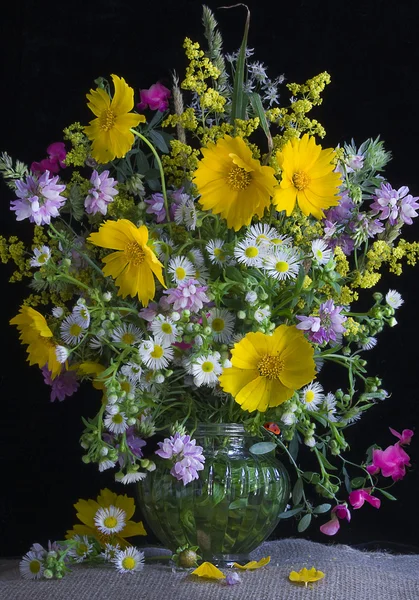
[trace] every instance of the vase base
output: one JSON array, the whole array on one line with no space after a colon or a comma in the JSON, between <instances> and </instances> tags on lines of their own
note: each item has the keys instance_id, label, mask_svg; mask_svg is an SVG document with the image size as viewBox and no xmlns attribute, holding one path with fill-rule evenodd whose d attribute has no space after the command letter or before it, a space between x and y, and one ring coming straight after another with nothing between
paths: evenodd
<instances>
[{"instance_id":1,"label":"vase base","mask_svg":"<svg viewBox=\"0 0 419 600\"><path fill-rule=\"evenodd\" d=\"M234 563L238 563L242 565L246 564L250 560L248 554L244 553L238 554L213 554L207 557L205 555L202 559L206 560L219 567L232 567Z\"/></svg>"}]
</instances>

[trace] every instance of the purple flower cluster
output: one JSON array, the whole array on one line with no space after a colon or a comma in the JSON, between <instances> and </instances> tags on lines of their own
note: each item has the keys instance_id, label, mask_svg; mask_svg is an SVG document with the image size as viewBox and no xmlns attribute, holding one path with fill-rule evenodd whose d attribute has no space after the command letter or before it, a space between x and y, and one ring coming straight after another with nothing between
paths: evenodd
<instances>
[{"instance_id":1,"label":"purple flower cluster","mask_svg":"<svg viewBox=\"0 0 419 600\"><path fill-rule=\"evenodd\" d=\"M319 344L337 341L337 336L342 334L345 330L343 324L348 317L341 315L342 307L335 307L333 300L330 299L320 305L319 316L305 316L297 315L296 318L301 322L295 326L301 330L308 332L308 337L310 341Z\"/></svg>"},{"instance_id":2,"label":"purple flower cluster","mask_svg":"<svg viewBox=\"0 0 419 600\"><path fill-rule=\"evenodd\" d=\"M20 221L29 218L29 221L37 225L50 224L51 217L55 217L59 216L59 209L66 203L66 198L60 195L67 187L63 184L57 184L58 180L58 176L50 177L48 169L39 177L28 176L25 180L16 180L17 195L19 199L11 202L11 210L15 211L17 220Z\"/></svg>"},{"instance_id":3,"label":"purple flower cluster","mask_svg":"<svg viewBox=\"0 0 419 600\"><path fill-rule=\"evenodd\" d=\"M113 197L119 193L115 188L117 182L112 178L108 177L110 171L106 170L99 175L97 171L94 170L90 179L92 186L85 200L84 205L88 214L97 214L99 211L102 215L106 215L107 211L107 205L113 201Z\"/></svg>"},{"instance_id":4,"label":"purple flower cluster","mask_svg":"<svg viewBox=\"0 0 419 600\"><path fill-rule=\"evenodd\" d=\"M50 402L54 402L56 400L62 401L67 397L72 396L77 390L79 386L75 372L76 371L63 371L53 379L51 377L51 373L46 365L41 370L44 377L44 382L51 386Z\"/></svg>"},{"instance_id":5,"label":"purple flower cluster","mask_svg":"<svg viewBox=\"0 0 419 600\"><path fill-rule=\"evenodd\" d=\"M374 215L378 215L378 219L384 221L388 219L391 226L404 223L412 225L412 218L417 216L416 208L419 209L418 197L414 197L410 194L408 186L403 186L397 190L393 189L391 185L387 183L382 183L381 188L375 190L374 201L370 207Z\"/></svg>"},{"instance_id":6,"label":"purple flower cluster","mask_svg":"<svg viewBox=\"0 0 419 600\"><path fill-rule=\"evenodd\" d=\"M203 448L200 446L196 446L196 440L191 440L190 435L181 435L177 432L175 435L165 439L164 441L158 443L160 449L155 452L160 457L174 461L174 464L170 472L177 480L182 481L184 485L199 477L198 471L203 470L204 466L205 458L202 453Z\"/></svg>"},{"instance_id":7,"label":"purple flower cluster","mask_svg":"<svg viewBox=\"0 0 419 600\"><path fill-rule=\"evenodd\" d=\"M146 213L149 214L155 215L157 223L160 223L166 221L166 213L164 203L164 198L162 192L153 193L150 198L144 200L147 205ZM168 198L170 201L170 214L172 219L174 218L177 208L184 202L189 199L189 195L185 194L183 188L180 188L176 190L168 190Z\"/></svg>"},{"instance_id":8,"label":"purple flower cluster","mask_svg":"<svg viewBox=\"0 0 419 600\"><path fill-rule=\"evenodd\" d=\"M162 292L168 295L167 301L173 305L173 310L189 310L192 312L196 312L202 309L204 303L209 303L210 301L206 294L208 287L200 285L198 281L194 279L190 279L180 283L177 288L171 288Z\"/></svg>"}]
</instances>

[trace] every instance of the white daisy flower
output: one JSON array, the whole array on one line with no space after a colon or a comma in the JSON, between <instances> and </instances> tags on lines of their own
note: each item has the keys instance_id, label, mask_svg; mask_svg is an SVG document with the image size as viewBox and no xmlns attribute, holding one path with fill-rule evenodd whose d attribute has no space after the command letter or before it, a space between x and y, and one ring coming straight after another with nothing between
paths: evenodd
<instances>
[{"instance_id":1,"label":"white daisy flower","mask_svg":"<svg viewBox=\"0 0 419 600\"><path fill-rule=\"evenodd\" d=\"M327 243L321 239L313 240L311 246L313 258L318 264L323 265L327 263L330 259L332 255L332 250L328 248Z\"/></svg>"},{"instance_id":2,"label":"white daisy flower","mask_svg":"<svg viewBox=\"0 0 419 600\"><path fill-rule=\"evenodd\" d=\"M160 338L148 339L150 340L143 341L139 347L139 353L143 362L149 369L158 370L166 368L173 358L174 354L174 351L169 342Z\"/></svg>"},{"instance_id":3,"label":"white daisy flower","mask_svg":"<svg viewBox=\"0 0 419 600\"><path fill-rule=\"evenodd\" d=\"M65 343L71 345L75 345L80 342L84 334L84 328L77 323L74 315L70 315L64 319L60 326L60 330L61 336Z\"/></svg>"},{"instance_id":4,"label":"white daisy flower","mask_svg":"<svg viewBox=\"0 0 419 600\"><path fill-rule=\"evenodd\" d=\"M116 568L119 573L123 573L134 572L142 570L144 566L144 553L132 546L122 550L118 551L112 561Z\"/></svg>"},{"instance_id":5,"label":"white daisy flower","mask_svg":"<svg viewBox=\"0 0 419 600\"><path fill-rule=\"evenodd\" d=\"M119 412L115 414L109 414L104 418L104 423L108 430L112 432L117 434L122 433L128 428L127 419L123 412Z\"/></svg>"},{"instance_id":6,"label":"white daisy flower","mask_svg":"<svg viewBox=\"0 0 419 600\"><path fill-rule=\"evenodd\" d=\"M47 263L51 256L51 251L49 247L45 245L40 248L35 248L33 257L30 261L30 265L34 267L40 267Z\"/></svg>"},{"instance_id":7,"label":"white daisy flower","mask_svg":"<svg viewBox=\"0 0 419 600\"><path fill-rule=\"evenodd\" d=\"M275 248L276 247L284 247L291 246L293 241L292 236L279 235L278 236L270 240L270 246Z\"/></svg>"},{"instance_id":8,"label":"white daisy flower","mask_svg":"<svg viewBox=\"0 0 419 600\"><path fill-rule=\"evenodd\" d=\"M102 354L104 346L104 342L103 339L97 336L92 336L94 337L91 337L88 343L88 345L90 348L99 352L99 354Z\"/></svg>"},{"instance_id":9,"label":"white daisy flower","mask_svg":"<svg viewBox=\"0 0 419 600\"><path fill-rule=\"evenodd\" d=\"M170 274L173 281L178 284L187 280L193 277L195 270L194 264L184 256L172 258L169 262L168 267L168 271Z\"/></svg>"},{"instance_id":10,"label":"white daisy flower","mask_svg":"<svg viewBox=\"0 0 419 600\"><path fill-rule=\"evenodd\" d=\"M222 367L216 355L212 354L206 356L202 356L194 360L191 366L191 372L194 377L194 382L197 387L204 385L211 387L214 387L218 382L218 377L222 372Z\"/></svg>"},{"instance_id":11,"label":"white daisy flower","mask_svg":"<svg viewBox=\"0 0 419 600\"><path fill-rule=\"evenodd\" d=\"M323 388L320 383L312 381L299 392L300 399L305 405L308 410L313 411L318 410L320 404L324 401L325 397L323 392Z\"/></svg>"},{"instance_id":12,"label":"white daisy flower","mask_svg":"<svg viewBox=\"0 0 419 600\"><path fill-rule=\"evenodd\" d=\"M179 225L183 225L189 230L195 230L197 222L197 214L195 206L193 200L187 196L187 200L182 200L182 203L177 207L175 211L174 218L175 222Z\"/></svg>"},{"instance_id":13,"label":"white daisy flower","mask_svg":"<svg viewBox=\"0 0 419 600\"><path fill-rule=\"evenodd\" d=\"M87 535L81 536L76 534L72 539L72 541L77 541L77 546L73 547L68 551L68 555L71 556L76 563L80 563L88 557L93 548L93 544L89 542Z\"/></svg>"},{"instance_id":14,"label":"white daisy flower","mask_svg":"<svg viewBox=\"0 0 419 600\"><path fill-rule=\"evenodd\" d=\"M19 564L19 570L22 577L26 579L40 579L42 576L44 571L44 567L36 552L30 550L22 559Z\"/></svg>"},{"instance_id":15,"label":"white daisy flower","mask_svg":"<svg viewBox=\"0 0 419 600\"><path fill-rule=\"evenodd\" d=\"M138 384L138 379L130 378L125 378L123 379L118 379L119 383L120 383L121 389L124 392L128 395L129 394L134 395L136 391Z\"/></svg>"},{"instance_id":16,"label":"white daisy flower","mask_svg":"<svg viewBox=\"0 0 419 600\"><path fill-rule=\"evenodd\" d=\"M194 272L193 279L197 281L202 285L206 285L208 281L210 275L209 271L205 265L198 265L200 266L195 266L195 270Z\"/></svg>"},{"instance_id":17,"label":"white daisy flower","mask_svg":"<svg viewBox=\"0 0 419 600\"><path fill-rule=\"evenodd\" d=\"M103 472L104 471L115 467L116 463L113 461L112 461L109 459L103 458L105 459L101 459L98 464L99 472Z\"/></svg>"},{"instance_id":18,"label":"white daisy flower","mask_svg":"<svg viewBox=\"0 0 419 600\"><path fill-rule=\"evenodd\" d=\"M75 322L79 325L84 329L88 328L90 324L90 314L88 308L83 304L77 304L74 308L72 313L75 318Z\"/></svg>"},{"instance_id":19,"label":"white daisy flower","mask_svg":"<svg viewBox=\"0 0 419 600\"><path fill-rule=\"evenodd\" d=\"M97 529L104 534L109 535L117 533L123 530L126 524L126 512L120 508L111 505L106 508L103 507L99 508L94 517L94 522Z\"/></svg>"},{"instance_id":20,"label":"white daisy flower","mask_svg":"<svg viewBox=\"0 0 419 600\"><path fill-rule=\"evenodd\" d=\"M254 241L254 243L259 244L270 242L275 238L279 237L277 230L273 227L265 223L257 223L249 227L247 234L245 239L249 241Z\"/></svg>"},{"instance_id":21,"label":"white daisy flower","mask_svg":"<svg viewBox=\"0 0 419 600\"><path fill-rule=\"evenodd\" d=\"M107 543L106 542L104 551L101 552L100 555L102 557L107 561L111 561L115 557L117 552L121 549L119 544L113 544Z\"/></svg>"},{"instance_id":22,"label":"white daisy flower","mask_svg":"<svg viewBox=\"0 0 419 600\"><path fill-rule=\"evenodd\" d=\"M203 254L200 249L195 248L191 248L193 249L188 250L187 256L193 263L195 267L202 267L205 263L204 255Z\"/></svg>"},{"instance_id":23,"label":"white daisy flower","mask_svg":"<svg viewBox=\"0 0 419 600\"><path fill-rule=\"evenodd\" d=\"M256 309L254 313L254 319L259 323L270 317L271 313L271 310L267 307L261 307L257 309Z\"/></svg>"},{"instance_id":24,"label":"white daisy flower","mask_svg":"<svg viewBox=\"0 0 419 600\"><path fill-rule=\"evenodd\" d=\"M256 243L252 240L248 240L244 239L237 244L234 249L234 255L238 262L246 265L247 266L252 266L257 267L261 266L264 253L263 246Z\"/></svg>"},{"instance_id":25,"label":"white daisy flower","mask_svg":"<svg viewBox=\"0 0 419 600\"><path fill-rule=\"evenodd\" d=\"M175 342L178 335L178 331L177 327L173 321L169 318L162 315L158 314L151 324L151 330L153 334L156 338L160 338L170 343Z\"/></svg>"},{"instance_id":26,"label":"white daisy flower","mask_svg":"<svg viewBox=\"0 0 419 600\"><path fill-rule=\"evenodd\" d=\"M132 345L140 341L142 337L142 331L136 326L131 323L124 323L120 326L116 327L113 331L111 335L113 342L123 343L127 345Z\"/></svg>"},{"instance_id":27,"label":"white daisy flower","mask_svg":"<svg viewBox=\"0 0 419 600\"><path fill-rule=\"evenodd\" d=\"M328 420L331 422L337 422L338 420L335 413L336 413L336 399L334 395L330 391L326 396L323 403L323 407L327 415Z\"/></svg>"},{"instance_id":28,"label":"white daisy flower","mask_svg":"<svg viewBox=\"0 0 419 600\"><path fill-rule=\"evenodd\" d=\"M63 317L64 313L64 309L61 307L57 306L52 309L52 314L55 318L59 318Z\"/></svg>"},{"instance_id":29,"label":"white daisy flower","mask_svg":"<svg viewBox=\"0 0 419 600\"><path fill-rule=\"evenodd\" d=\"M295 423L296 421L296 417L293 412L289 411L287 411L283 413L280 419L285 425L291 425Z\"/></svg>"},{"instance_id":30,"label":"white daisy flower","mask_svg":"<svg viewBox=\"0 0 419 600\"><path fill-rule=\"evenodd\" d=\"M134 471L136 472L131 472L126 474L120 479L118 479L119 482L126 485L126 484L135 483L142 480L146 478L146 473L144 472Z\"/></svg>"},{"instance_id":31,"label":"white daisy flower","mask_svg":"<svg viewBox=\"0 0 419 600\"><path fill-rule=\"evenodd\" d=\"M228 343L232 338L234 330L235 318L230 312L225 309L216 308L212 308L209 313L208 319L208 323L212 330L214 339L215 340L221 343Z\"/></svg>"},{"instance_id":32,"label":"white daisy flower","mask_svg":"<svg viewBox=\"0 0 419 600\"><path fill-rule=\"evenodd\" d=\"M225 265L228 261L228 255L225 250L224 245L225 247L224 241L219 239L213 239L215 240L210 240L206 246L206 249L209 255L209 257L212 263L221 266Z\"/></svg>"},{"instance_id":33,"label":"white daisy flower","mask_svg":"<svg viewBox=\"0 0 419 600\"><path fill-rule=\"evenodd\" d=\"M121 367L121 373L127 377L129 379L139 382L142 372L142 368L137 363L131 362L127 363Z\"/></svg>"},{"instance_id":34,"label":"white daisy flower","mask_svg":"<svg viewBox=\"0 0 419 600\"><path fill-rule=\"evenodd\" d=\"M62 364L65 363L69 356L70 355L70 351L65 347L61 345L57 345L55 348L55 352L58 362Z\"/></svg>"},{"instance_id":35,"label":"white daisy flower","mask_svg":"<svg viewBox=\"0 0 419 600\"><path fill-rule=\"evenodd\" d=\"M394 290L389 290L386 295L385 298L387 303L390 307L394 309L398 309L404 302L402 298L401 294Z\"/></svg>"},{"instance_id":36,"label":"white daisy flower","mask_svg":"<svg viewBox=\"0 0 419 600\"><path fill-rule=\"evenodd\" d=\"M373 336L369 336L362 344L358 344L362 349L363 350L370 350L376 346L377 344L377 338Z\"/></svg>"},{"instance_id":37,"label":"white daisy flower","mask_svg":"<svg viewBox=\"0 0 419 600\"><path fill-rule=\"evenodd\" d=\"M262 267L268 276L278 280L295 279L299 272L300 262L299 253L292 248L277 246L273 252L264 258Z\"/></svg>"}]
</instances>

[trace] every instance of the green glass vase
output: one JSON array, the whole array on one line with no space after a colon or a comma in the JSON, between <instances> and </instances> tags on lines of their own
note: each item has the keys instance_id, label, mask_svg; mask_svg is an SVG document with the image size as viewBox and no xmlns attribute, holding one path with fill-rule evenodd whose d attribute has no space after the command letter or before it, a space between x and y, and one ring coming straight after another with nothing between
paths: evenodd
<instances>
[{"instance_id":1,"label":"green glass vase","mask_svg":"<svg viewBox=\"0 0 419 600\"><path fill-rule=\"evenodd\" d=\"M185 485L170 474L171 465L166 461L157 457L157 469L136 485L144 519L154 534L166 548L174 551L182 545L199 546L201 557L216 564L228 565L235 561L240 562L248 560L250 552L260 545L272 532L278 523L280 513L285 510L290 494L290 480L285 468L275 455L274 450L264 454L255 454L251 448L261 440L247 433L241 424L200 424L193 436L197 445L202 446L205 459L204 470L199 472L199 478Z\"/></svg>"}]
</instances>

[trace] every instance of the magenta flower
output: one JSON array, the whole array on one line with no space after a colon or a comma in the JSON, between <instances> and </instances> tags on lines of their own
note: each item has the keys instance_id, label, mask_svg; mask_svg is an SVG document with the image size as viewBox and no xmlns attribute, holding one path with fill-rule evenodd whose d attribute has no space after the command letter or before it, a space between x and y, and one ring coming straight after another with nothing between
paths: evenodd
<instances>
[{"instance_id":1,"label":"magenta flower","mask_svg":"<svg viewBox=\"0 0 419 600\"><path fill-rule=\"evenodd\" d=\"M367 489L360 489L352 491L349 495L349 501L351 505L354 509L359 509L364 505L365 501L372 505L375 508L380 508L381 503L380 499L371 495Z\"/></svg>"},{"instance_id":2,"label":"magenta flower","mask_svg":"<svg viewBox=\"0 0 419 600\"><path fill-rule=\"evenodd\" d=\"M28 218L30 222L35 223L37 225L50 224L51 218L59 216L59 209L66 203L66 198L60 195L67 187L63 184L57 184L58 180L58 176L50 178L48 170L39 177L28 176L25 180L16 180L16 186L18 199L11 202L11 210L15 211L17 220L20 221Z\"/></svg>"},{"instance_id":3,"label":"magenta flower","mask_svg":"<svg viewBox=\"0 0 419 600\"><path fill-rule=\"evenodd\" d=\"M205 457L202 455L202 446L196 446L196 440L191 440L190 435L181 435L178 433L166 439L162 442L157 442L160 448L155 453L162 458L172 460L174 464L170 472L174 477L186 485L191 481L199 478L198 472L204 468Z\"/></svg>"},{"instance_id":4,"label":"magenta flower","mask_svg":"<svg viewBox=\"0 0 419 600\"><path fill-rule=\"evenodd\" d=\"M399 433L395 430L391 428L389 428L392 434L401 440L397 443L401 445L409 445L414 434L413 430L408 429L404 429L401 434Z\"/></svg>"},{"instance_id":5,"label":"magenta flower","mask_svg":"<svg viewBox=\"0 0 419 600\"><path fill-rule=\"evenodd\" d=\"M143 110L147 108L147 106L151 110L159 110L161 113L167 110L169 105L168 100L171 94L170 90L158 82L152 85L148 90L144 89L140 90L140 103L137 104L137 110Z\"/></svg>"},{"instance_id":6,"label":"magenta flower","mask_svg":"<svg viewBox=\"0 0 419 600\"><path fill-rule=\"evenodd\" d=\"M382 183L381 188L375 190L374 202L370 206L374 215L378 215L378 219L383 220L388 220L391 226L403 223L408 224L412 224L412 218L417 216L416 208L419 209L418 197L414 197L410 194L408 186L403 186L397 190L393 189L391 185L387 183Z\"/></svg>"},{"instance_id":7,"label":"magenta flower","mask_svg":"<svg viewBox=\"0 0 419 600\"><path fill-rule=\"evenodd\" d=\"M346 330L343 324L346 321L347 317L340 314L343 308L335 306L333 300L330 299L320 305L319 313L319 317L315 316L295 316L301 322L296 325L297 329L303 330L308 332L308 337L310 341L319 344L337 341L337 335L342 334Z\"/></svg>"},{"instance_id":8,"label":"magenta flower","mask_svg":"<svg viewBox=\"0 0 419 600\"><path fill-rule=\"evenodd\" d=\"M64 161L66 157L66 152L64 143L60 142L55 142L48 146L47 151L49 157L39 162L33 162L30 167L30 170L34 173L38 175L43 173L48 170L50 173L57 174L61 168L66 168Z\"/></svg>"},{"instance_id":9,"label":"magenta flower","mask_svg":"<svg viewBox=\"0 0 419 600\"><path fill-rule=\"evenodd\" d=\"M405 467L410 466L410 457L401 447L398 442L397 444L388 446L385 450L375 449L373 450L372 459L372 464L366 467L368 472L372 475L378 474L381 470L382 477L391 477L395 481L402 479L406 473Z\"/></svg>"},{"instance_id":10,"label":"magenta flower","mask_svg":"<svg viewBox=\"0 0 419 600\"><path fill-rule=\"evenodd\" d=\"M46 365L41 370L44 377L44 382L51 386L50 402L53 402L57 399L62 402L66 397L72 396L77 390L79 386L75 372L76 371L63 371L52 380L50 371Z\"/></svg>"},{"instance_id":11,"label":"magenta flower","mask_svg":"<svg viewBox=\"0 0 419 600\"><path fill-rule=\"evenodd\" d=\"M100 174L94 169L90 181L92 186L85 200L84 205L88 214L97 214L99 211L102 215L106 215L108 205L118 193L115 187L117 183L113 178L108 178L109 172L107 169Z\"/></svg>"},{"instance_id":12,"label":"magenta flower","mask_svg":"<svg viewBox=\"0 0 419 600\"><path fill-rule=\"evenodd\" d=\"M344 504L335 506L331 512L332 519L320 527L320 531L325 534L331 536L336 534L340 528L340 519L346 519L349 523L351 519L351 514L348 508L346 503Z\"/></svg>"},{"instance_id":13,"label":"magenta flower","mask_svg":"<svg viewBox=\"0 0 419 600\"><path fill-rule=\"evenodd\" d=\"M201 286L197 280L192 279L180 283L177 288L171 288L162 292L168 295L168 302L173 305L173 310L189 310L192 312L196 312L202 309L204 303L208 303L210 301L206 294L207 286Z\"/></svg>"}]
</instances>

